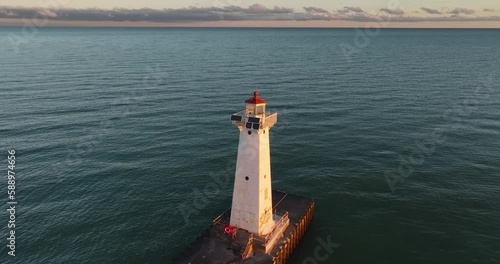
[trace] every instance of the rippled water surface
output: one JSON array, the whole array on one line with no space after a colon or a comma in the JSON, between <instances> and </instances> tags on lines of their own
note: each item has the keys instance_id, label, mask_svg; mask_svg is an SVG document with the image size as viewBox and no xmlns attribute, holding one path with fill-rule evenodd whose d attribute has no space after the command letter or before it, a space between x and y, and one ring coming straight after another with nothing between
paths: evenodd
<instances>
[{"instance_id":1,"label":"rippled water surface","mask_svg":"<svg viewBox=\"0 0 500 264\"><path fill-rule=\"evenodd\" d=\"M2 161L7 166L7 147L17 150L17 257L8 259L5 246L1 247L0 263L167 263L208 226L211 220L230 206L233 174L238 142L238 130L229 123L229 114L240 111L257 84L261 96L268 101L268 108L279 112L279 122L271 131L272 175L274 188L314 198L316 202L315 220L289 262L302 264L320 244L318 238L341 244L324 263L500 263L500 30L384 30L360 46L354 29L208 29L42 28L21 43L11 42L13 34L22 37L22 28L0 28L0 142ZM0 222L8 222L6 211L2 210ZM346 56L346 47L354 47L356 52Z\"/></svg>"}]
</instances>

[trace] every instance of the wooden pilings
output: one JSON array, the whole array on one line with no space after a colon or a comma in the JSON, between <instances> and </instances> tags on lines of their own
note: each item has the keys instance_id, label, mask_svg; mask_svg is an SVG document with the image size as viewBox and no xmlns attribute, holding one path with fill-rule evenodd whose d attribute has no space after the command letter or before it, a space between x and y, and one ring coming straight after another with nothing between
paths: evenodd
<instances>
[{"instance_id":1,"label":"wooden pilings","mask_svg":"<svg viewBox=\"0 0 500 264\"><path fill-rule=\"evenodd\" d=\"M314 212L314 201L311 201L307 210L305 214L304 213L295 225L294 224L294 229L286 239L283 245L281 245L279 251L273 257L273 264L285 264L288 258L304 234L307 228L312 220Z\"/></svg>"}]
</instances>

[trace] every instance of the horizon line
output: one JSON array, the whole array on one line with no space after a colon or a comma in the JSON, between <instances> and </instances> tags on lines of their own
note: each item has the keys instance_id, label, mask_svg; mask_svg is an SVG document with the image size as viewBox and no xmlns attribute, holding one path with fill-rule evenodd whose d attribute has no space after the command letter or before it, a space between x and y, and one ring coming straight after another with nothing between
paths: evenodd
<instances>
[{"instance_id":1,"label":"horizon line","mask_svg":"<svg viewBox=\"0 0 500 264\"><path fill-rule=\"evenodd\" d=\"M197 21L180 23L152 22L144 21L140 22L132 21L74 21L48 20L43 23L40 21L33 21L28 19L6 18L0 18L0 27L34 27L38 28L45 27L107 27L111 28L116 27L139 28L330 28L334 29L351 28L358 28L372 30L377 28L382 29L500 29L500 22L417 22L394 22L374 24L374 23L355 22L338 20L333 22L302 21L298 22L292 21L238 21L234 22L230 21L196 22Z\"/></svg>"},{"instance_id":2,"label":"horizon line","mask_svg":"<svg viewBox=\"0 0 500 264\"><path fill-rule=\"evenodd\" d=\"M48 25L36 28L146 28L155 29L168 28L187 29L191 28L196 29L360 29L360 27L353 26L335 27L319 27L307 26L303 27L297 26L145 26L115 25L105 25L101 26L87 25ZM461 30L467 29L474 30L500 30L500 27L433 27L383 27L379 29L400 29L419 30L423 29L438 30L446 29ZM0 28L19 28L24 26L22 25L16 25L0 24Z\"/></svg>"}]
</instances>

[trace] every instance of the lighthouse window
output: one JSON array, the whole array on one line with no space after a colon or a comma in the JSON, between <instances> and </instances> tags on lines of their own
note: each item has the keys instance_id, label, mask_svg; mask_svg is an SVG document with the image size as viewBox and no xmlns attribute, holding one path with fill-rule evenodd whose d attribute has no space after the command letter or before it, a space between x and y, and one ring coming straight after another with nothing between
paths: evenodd
<instances>
[{"instance_id":1,"label":"lighthouse window","mask_svg":"<svg viewBox=\"0 0 500 264\"><path fill-rule=\"evenodd\" d=\"M247 180L248 182L249 178L248 175L247 177L246 175L245 180Z\"/></svg>"},{"instance_id":2,"label":"lighthouse window","mask_svg":"<svg viewBox=\"0 0 500 264\"><path fill-rule=\"evenodd\" d=\"M248 129L252 128L252 123L247 123L246 126L246 128L250 128Z\"/></svg>"},{"instance_id":3,"label":"lighthouse window","mask_svg":"<svg viewBox=\"0 0 500 264\"><path fill-rule=\"evenodd\" d=\"M258 113L256 114L260 114L264 113L264 108L265 110L264 106L257 106L256 112Z\"/></svg>"},{"instance_id":4,"label":"lighthouse window","mask_svg":"<svg viewBox=\"0 0 500 264\"><path fill-rule=\"evenodd\" d=\"M250 131L248 131L248 135L251 135L253 133Z\"/></svg>"}]
</instances>

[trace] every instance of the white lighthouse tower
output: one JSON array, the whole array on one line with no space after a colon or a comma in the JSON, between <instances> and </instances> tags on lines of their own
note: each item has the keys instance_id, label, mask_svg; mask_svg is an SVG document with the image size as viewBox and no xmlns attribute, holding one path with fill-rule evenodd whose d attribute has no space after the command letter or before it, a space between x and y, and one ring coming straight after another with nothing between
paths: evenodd
<instances>
[{"instance_id":1,"label":"white lighthouse tower","mask_svg":"<svg viewBox=\"0 0 500 264\"><path fill-rule=\"evenodd\" d=\"M230 225L239 228L244 229L258 236L263 236L272 232L276 228L275 217L273 215L270 156L269 133L270 129L277 121L277 113L266 112L266 101L258 97L258 93L256 90L253 97L245 101L247 107L244 111L236 113L231 116L231 121L239 128L240 132L235 177L230 221Z\"/></svg>"},{"instance_id":2,"label":"white lighthouse tower","mask_svg":"<svg viewBox=\"0 0 500 264\"><path fill-rule=\"evenodd\" d=\"M233 194L232 207L215 218L209 228L178 257L173 261L177 264L203 263L285 263L304 234L312 219L314 212L314 200L272 189L271 178L269 131L277 122L277 114L266 110L266 101L260 98L256 91L252 98L245 101L246 107L243 111L233 114L230 119L233 125L237 126L240 132Z\"/></svg>"}]
</instances>

